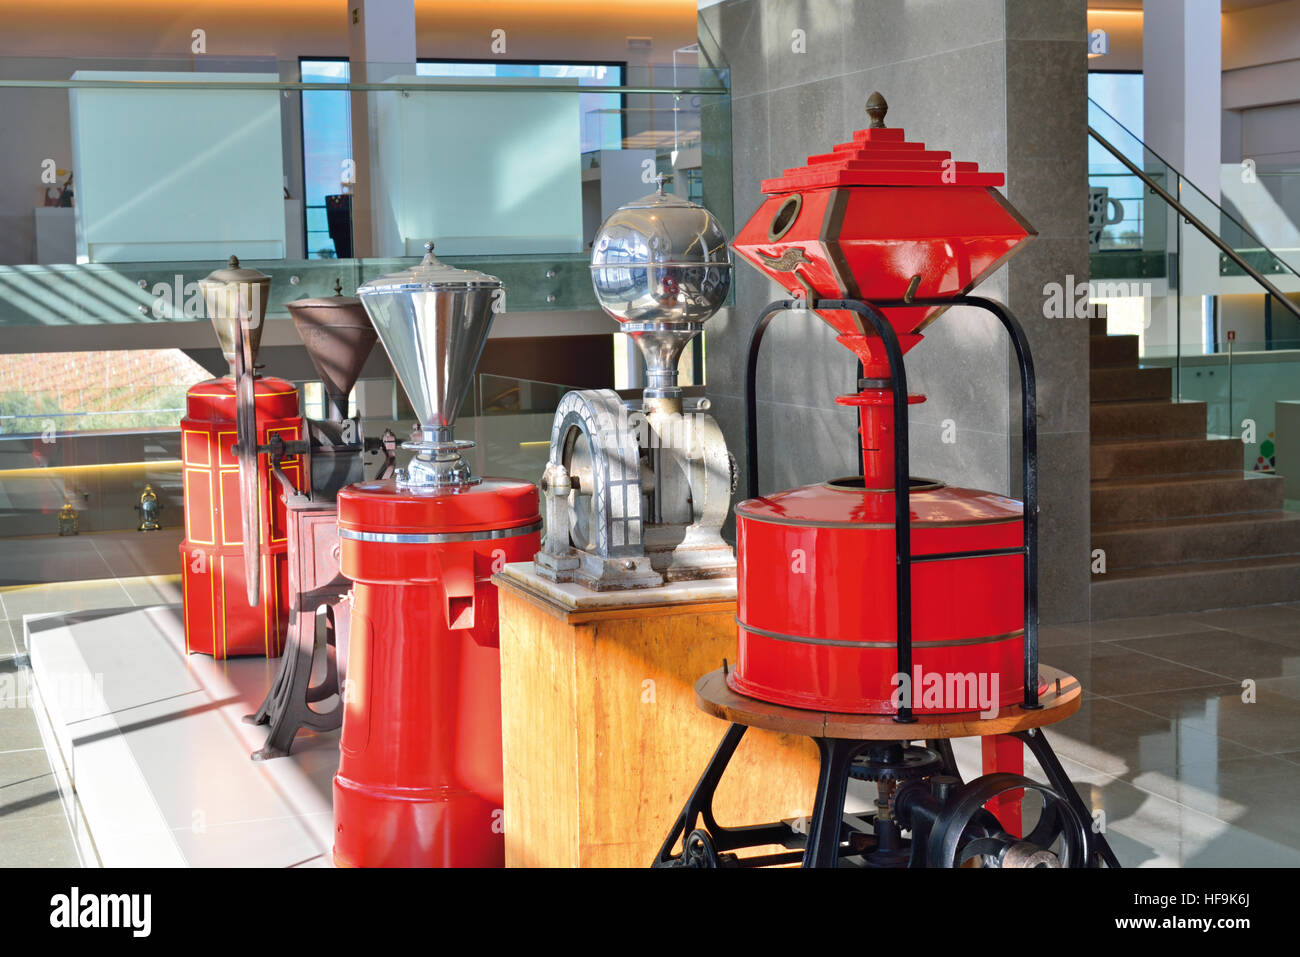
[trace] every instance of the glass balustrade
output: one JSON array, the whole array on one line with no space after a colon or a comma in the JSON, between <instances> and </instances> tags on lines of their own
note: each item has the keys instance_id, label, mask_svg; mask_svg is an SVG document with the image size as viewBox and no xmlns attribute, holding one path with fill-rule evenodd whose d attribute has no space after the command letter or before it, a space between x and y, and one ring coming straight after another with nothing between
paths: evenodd
<instances>
[{"instance_id":1,"label":"glass balustrade","mask_svg":"<svg viewBox=\"0 0 1300 957\"><path fill-rule=\"evenodd\" d=\"M1164 161L1096 103L1089 100L1092 299L1107 306L1109 333L1138 335L1141 365L1172 367L1172 398L1206 403L1207 434L1242 438L1244 471L1300 474L1300 319L1283 299L1300 306L1300 182L1293 171L1243 163L1223 166L1217 202ZM1260 275L1257 279L1102 145L1103 138L1217 236ZM1289 484L1287 500L1300 499L1300 490Z\"/></svg>"}]
</instances>

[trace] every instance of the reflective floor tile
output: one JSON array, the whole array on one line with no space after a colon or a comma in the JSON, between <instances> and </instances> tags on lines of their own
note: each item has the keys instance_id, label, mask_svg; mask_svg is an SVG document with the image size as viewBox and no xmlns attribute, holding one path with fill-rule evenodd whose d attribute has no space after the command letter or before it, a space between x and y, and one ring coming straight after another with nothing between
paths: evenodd
<instances>
[{"instance_id":1,"label":"reflective floor tile","mask_svg":"<svg viewBox=\"0 0 1300 957\"><path fill-rule=\"evenodd\" d=\"M154 532L120 532L95 535L90 539L115 576L121 578L131 578L144 576L179 574L181 565L179 546L184 534L180 528L165 528Z\"/></svg>"},{"instance_id":2,"label":"reflective floor tile","mask_svg":"<svg viewBox=\"0 0 1300 957\"><path fill-rule=\"evenodd\" d=\"M1042 649L1041 663L1064 670L1078 678L1085 689L1103 697L1161 690L1202 687L1224 683L1224 678L1211 672L1138 652L1109 641L1100 641L1072 647L1056 647Z\"/></svg>"},{"instance_id":3,"label":"reflective floor tile","mask_svg":"<svg viewBox=\"0 0 1300 957\"><path fill-rule=\"evenodd\" d=\"M1256 688L1253 701L1244 701L1241 687L1229 686L1216 689L1195 689L1123 696L1120 700L1124 704L1176 720L1182 726L1215 735L1263 753L1276 753L1300 750L1300 699Z\"/></svg>"},{"instance_id":4,"label":"reflective floor tile","mask_svg":"<svg viewBox=\"0 0 1300 957\"><path fill-rule=\"evenodd\" d=\"M0 673L0 753L44 748L35 716L32 712L32 699L17 696L26 686L25 676L20 673L7 677Z\"/></svg>"},{"instance_id":5,"label":"reflective floor tile","mask_svg":"<svg viewBox=\"0 0 1300 957\"><path fill-rule=\"evenodd\" d=\"M1200 613L1197 619L1213 627L1288 644L1300 647L1300 610L1286 605L1267 605Z\"/></svg>"},{"instance_id":6,"label":"reflective floor tile","mask_svg":"<svg viewBox=\"0 0 1300 957\"><path fill-rule=\"evenodd\" d=\"M1300 792L1300 765L1271 756L1254 756L1227 760L1217 765L1200 765L1181 768L1177 777L1146 771L1132 780L1137 786L1276 842L1300 850L1300 814L1296 814L1296 799Z\"/></svg>"},{"instance_id":7,"label":"reflective floor tile","mask_svg":"<svg viewBox=\"0 0 1300 957\"><path fill-rule=\"evenodd\" d=\"M0 600L10 621L16 622L15 635L22 651L21 621L24 615L78 611L95 609L132 607L132 600L118 581L110 580L60 582L11 588L0 591Z\"/></svg>"},{"instance_id":8,"label":"reflective floor tile","mask_svg":"<svg viewBox=\"0 0 1300 957\"><path fill-rule=\"evenodd\" d=\"M0 552L0 586L18 586L42 583L105 579L113 577L114 573L95 546L90 536L50 537L9 540Z\"/></svg>"},{"instance_id":9,"label":"reflective floor tile","mask_svg":"<svg viewBox=\"0 0 1300 957\"><path fill-rule=\"evenodd\" d=\"M55 778L44 751L39 750L17 751L0 754L0 822L24 821L30 818L53 817L63 818L63 811Z\"/></svg>"},{"instance_id":10,"label":"reflective floor tile","mask_svg":"<svg viewBox=\"0 0 1300 957\"><path fill-rule=\"evenodd\" d=\"M121 584L134 603L139 606L180 603L183 599L180 573L172 575L155 575L121 578Z\"/></svg>"},{"instance_id":11,"label":"reflective floor tile","mask_svg":"<svg viewBox=\"0 0 1300 957\"><path fill-rule=\"evenodd\" d=\"M11 820L0 816L0 867L31 867L50 868L79 867L79 861L74 842L65 820L60 816Z\"/></svg>"},{"instance_id":12,"label":"reflective floor tile","mask_svg":"<svg viewBox=\"0 0 1300 957\"><path fill-rule=\"evenodd\" d=\"M1058 755L1127 780L1143 771L1181 772L1192 767L1215 767L1224 760L1257 754L1251 749L1196 728L1183 726L1176 720L1142 711L1111 699L1093 698L1084 702L1075 715L1050 728L1049 737Z\"/></svg>"},{"instance_id":13,"label":"reflective floor tile","mask_svg":"<svg viewBox=\"0 0 1300 957\"><path fill-rule=\"evenodd\" d=\"M1059 627L1063 630L1090 641L1104 641L1117 639L1181 633L1207 629L1211 626L1198 620L1194 613L1179 613L1153 616L1078 623Z\"/></svg>"},{"instance_id":14,"label":"reflective floor tile","mask_svg":"<svg viewBox=\"0 0 1300 957\"><path fill-rule=\"evenodd\" d=\"M1117 641L1118 646L1214 673L1236 682L1249 678L1259 680L1300 674L1300 648L1277 642L1228 631L1215 631Z\"/></svg>"}]
</instances>

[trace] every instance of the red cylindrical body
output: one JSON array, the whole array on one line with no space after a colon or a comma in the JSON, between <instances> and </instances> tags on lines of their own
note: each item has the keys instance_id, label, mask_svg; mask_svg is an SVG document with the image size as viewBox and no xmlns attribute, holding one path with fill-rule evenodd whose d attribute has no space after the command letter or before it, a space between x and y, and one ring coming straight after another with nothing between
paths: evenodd
<instances>
[{"instance_id":1,"label":"red cylindrical body","mask_svg":"<svg viewBox=\"0 0 1300 957\"><path fill-rule=\"evenodd\" d=\"M390 481L358 483L338 495L342 574L355 581L339 771L334 779L335 863L344 866L503 866L504 860L500 682L496 589L489 578L507 562L528 560L540 548L540 513L536 487L528 482L487 478L478 484L436 494L399 489Z\"/></svg>"},{"instance_id":2,"label":"red cylindrical body","mask_svg":"<svg viewBox=\"0 0 1300 957\"><path fill-rule=\"evenodd\" d=\"M187 416L181 420L185 525L185 537L180 546L186 651L208 654L220 659L240 655L280 656L288 623L287 522L280 484L271 474L268 455L258 455L258 501L261 547L261 600L257 607L249 607L245 580L241 493L237 460L230 449L237 443L234 379L228 377L201 382L187 392ZM275 433L287 442L301 439L302 429L297 390L289 381L264 376L253 382L259 444L266 444ZM283 470L297 488L302 488L301 460L295 455L284 460Z\"/></svg>"},{"instance_id":3,"label":"red cylindrical body","mask_svg":"<svg viewBox=\"0 0 1300 957\"><path fill-rule=\"evenodd\" d=\"M861 478L799 488L737 505L739 662L728 678L733 690L785 706L850 713L893 714L897 671L895 545L893 492L863 490ZM1023 559L1022 555L916 562L912 566L913 707L917 713L980 711L979 696L990 694L1000 708L1023 698ZM910 495L913 556L984 549L1015 548L1023 544L1022 504L996 494L931 484L914 486ZM929 675L942 676L945 693L936 699L925 694Z\"/></svg>"}]
</instances>

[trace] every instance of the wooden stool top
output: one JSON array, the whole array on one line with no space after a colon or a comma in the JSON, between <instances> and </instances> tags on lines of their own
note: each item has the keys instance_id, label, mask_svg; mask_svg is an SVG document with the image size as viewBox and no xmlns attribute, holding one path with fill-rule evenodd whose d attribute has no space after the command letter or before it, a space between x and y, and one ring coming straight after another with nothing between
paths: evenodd
<instances>
[{"instance_id":1,"label":"wooden stool top","mask_svg":"<svg viewBox=\"0 0 1300 957\"><path fill-rule=\"evenodd\" d=\"M904 741L953 738L1004 734L1054 724L1074 714L1080 708L1082 689L1078 679L1050 666L1040 666L1040 674L1049 685L1040 698L1040 710L1025 710L1017 704L1003 707L995 717L984 718L977 712L942 714L917 714L915 723L898 723L889 715L834 713L786 707L739 694L728 686L720 668L697 679L695 686L697 706L706 713L730 722L771 731L820 738L836 738L856 740Z\"/></svg>"}]
</instances>

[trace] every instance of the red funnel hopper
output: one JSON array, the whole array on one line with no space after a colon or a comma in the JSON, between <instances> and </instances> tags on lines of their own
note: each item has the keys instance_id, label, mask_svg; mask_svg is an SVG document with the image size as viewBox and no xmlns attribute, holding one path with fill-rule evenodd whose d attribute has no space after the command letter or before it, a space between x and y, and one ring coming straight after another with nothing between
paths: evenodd
<instances>
[{"instance_id":1,"label":"red funnel hopper","mask_svg":"<svg viewBox=\"0 0 1300 957\"><path fill-rule=\"evenodd\" d=\"M746 260L799 298L875 300L942 297L967 293L1036 233L994 188L1004 184L1003 174L979 171L976 163L954 161L948 151L926 150L923 144L905 141L903 130L883 127L886 105L878 93L867 103L873 126L855 133L851 142L836 145L831 153L810 156L807 164L761 184L768 197L736 237L733 247ZM872 348L870 325L864 330L854 312L819 312L843 336L839 340L861 357L870 377L888 376L882 350ZM943 306L884 310L905 352L921 338L915 334L943 311Z\"/></svg>"},{"instance_id":2,"label":"red funnel hopper","mask_svg":"<svg viewBox=\"0 0 1300 957\"><path fill-rule=\"evenodd\" d=\"M871 301L951 297L969 292L1036 233L996 190L1005 180L1001 173L980 172L975 163L955 161L947 151L927 150L923 144L905 141L903 130L884 127L887 103L875 92L866 106L873 123L828 153L810 156L807 164L761 184L768 197L732 243L738 254L794 295L806 299L859 299ZM892 489L894 413L888 359L872 326L850 310L822 310L817 313L841 334L837 339L861 359L865 378L876 381L856 395L839 397L839 403L860 408L864 474L868 488ZM883 309L904 353L921 340L920 331L947 307L920 306ZM924 396L911 395L909 402L924 402Z\"/></svg>"}]
</instances>

